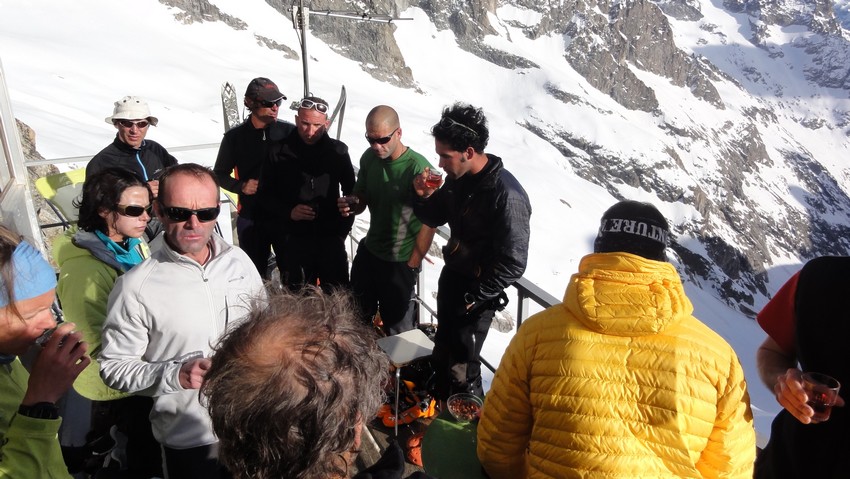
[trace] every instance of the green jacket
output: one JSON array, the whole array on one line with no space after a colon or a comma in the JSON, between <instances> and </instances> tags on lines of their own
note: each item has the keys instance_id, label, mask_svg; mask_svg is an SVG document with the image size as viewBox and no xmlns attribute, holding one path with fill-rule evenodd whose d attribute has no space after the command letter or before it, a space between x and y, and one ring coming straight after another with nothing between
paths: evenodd
<instances>
[{"instance_id":1,"label":"green jacket","mask_svg":"<svg viewBox=\"0 0 850 479\"><path fill-rule=\"evenodd\" d=\"M0 478L43 478L47 479L60 478L71 478L64 463L58 438L58 431L62 419L53 420L32 418L16 414L17 410L26 392L29 375L16 357L10 364L0 364L0 435Z\"/></svg>"},{"instance_id":2,"label":"green jacket","mask_svg":"<svg viewBox=\"0 0 850 479\"><path fill-rule=\"evenodd\" d=\"M91 400L102 401L118 399L129 395L105 386L100 376L98 359L101 349L101 333L106 315L108 298L118 276L124 272L112 253L108 250L103 242L93 233L71 229L55 240L53 247L53 257L60 269L57 291L66 321L73 322L77 330L83 333L83 338L89 345L89 353L93 360L89 366L79 375L74 384L74 389L83 396ZM143 242L138 245L142 257L146 258L150 255L147 245Z\"/></svg>"}]
</instances>

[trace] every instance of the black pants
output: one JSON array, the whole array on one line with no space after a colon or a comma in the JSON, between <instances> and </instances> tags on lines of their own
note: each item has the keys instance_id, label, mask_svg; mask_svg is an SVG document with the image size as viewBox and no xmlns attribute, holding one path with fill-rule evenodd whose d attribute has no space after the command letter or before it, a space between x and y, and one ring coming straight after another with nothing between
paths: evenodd
<instances>
[{"instance_id":1,"label":"black pants","mask_svg":"<svg viewBox=\"0 0 850 479\"><path fill-rule=\"evenodd\" d=\"M416 273L411 270L404 261L394 262L383 260L372 254L362 242L352 263L351 274L351 288L364 316L364 320L370 321L379 310L384 332L389 336L413 329L415 325L415 314L414 287L416 280Z\"/></svg>"},{"instance_id":2,"label":"black pants","mask_svg":"<svg viewBox=\"0 0 850 479\"><path fill-rule=\"evenodd\" d=\"M131 396L110 401L92 401L92 428L89 440L94 440L99 437L108 435L112 425L116 426L118 431L125 435L127 439L125 448L127 463L122 465L124 477L143 477L148 478L162 475L162 456L160 444L154 438L149 417L153 404L153 398L142 396Z\"/></svg>"},{"instance_id":3,"label":"black pants","mask_svg":"<svg viewBox=\"0 0 850 479\"><path fill-rule=\"evenodd\" d=\"M277 235L272 237L272 243L276 256L282 284L288 288L296 290L301 288L305 285L320 285L323 290L327 292L336 287L349 287L348 263L345 248L344 237L332 236L290 235Z\"/></svg>"},{"instance_id":4,"label":"black pants","mask_svg":"<svg viewBox=\"0 0 850 479\"><path fill-rule=\"evenodd\" d=\"M439 278L437 302L438 314L438 325L435 337L435 345L432 355L432 361L435 371L435 394L438 399L444 400L454 393L467 392L483 397L483 389L481 380L479 355L496 311L488 306L477 308L474 313L467 312L463 297L472 282L471 278L464 277L444 267Z\"/></svg>"},{"instance_id":5,"label":"black pants","mask_svg":"<svg viewBox=\"0 0 850 479\"><path fill-rule=\"evenodd\" d=\"M168 479L228 479L232 477L223 465L218 462L218 443L186 449L175 449L164 446L165 458Z\"/></svg>"},{"instance_id":6,"label":"black pants","mask_svg":"<svg viewBox=\"0 0 850 479\"><path fill-rule=\"evenodd\" d=\"M257 269L260 275L264 279L268 279L269 273L269 260L272 241L253 220L237 216L237 234L239 246L249 257Z\"/></svg>"}]
</instances>

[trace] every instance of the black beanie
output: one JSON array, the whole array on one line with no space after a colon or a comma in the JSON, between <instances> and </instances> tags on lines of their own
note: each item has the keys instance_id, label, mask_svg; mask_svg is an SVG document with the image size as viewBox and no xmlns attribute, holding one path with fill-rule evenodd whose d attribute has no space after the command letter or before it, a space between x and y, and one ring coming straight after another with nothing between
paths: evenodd
<instances>
[{"instance_id":1,"label":"black beanie","mask_svg":"<svg viewBox=\"0 0 850 479\"><path fill-rule=\"evenodd\" d=\"M603 215L597 238L594 244L594 252L598 253L615 252L623 252L635 254L651 260L666 261L665 250L668 242L669 226L663 215L651 204L628 200L624 200L617 203L608 209Z\"/></svg>"}]
</instances>

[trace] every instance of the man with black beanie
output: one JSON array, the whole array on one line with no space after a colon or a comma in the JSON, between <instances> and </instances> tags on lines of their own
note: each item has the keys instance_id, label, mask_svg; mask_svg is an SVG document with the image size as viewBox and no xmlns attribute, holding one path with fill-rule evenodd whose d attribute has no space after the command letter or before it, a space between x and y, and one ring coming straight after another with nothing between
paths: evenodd
<instances>
[{"instance_id":1,"label":"man with black beanie","mask_svg":"<svg viewBox=\"0 0 850 479\"><path fill-rule=\"evenodd\" d=\"M729 344L692 315L693 308L674 266L664 260L670 227L661 213L651 204L622 200L603 214L593 253L584 257L568 285L563 302L527 319L518 330L504 354L486 399L478 429L478 456L490 478L544 477L631 478L638 474L649 477L752 477L755 454L755 434L745 378L738 358Z\"/></svg>"}]
</instances>

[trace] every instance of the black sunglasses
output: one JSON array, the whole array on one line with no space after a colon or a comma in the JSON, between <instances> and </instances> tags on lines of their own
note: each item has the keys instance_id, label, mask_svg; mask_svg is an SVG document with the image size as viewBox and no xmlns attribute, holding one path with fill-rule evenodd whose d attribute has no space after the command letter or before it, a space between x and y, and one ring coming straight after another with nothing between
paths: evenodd
<instances>
[{"instance_id":1,"label":"black sunglasses","mask_svg":"<svg viewBox=\"0 0 850 479\"><path fill-rule=\"evenodd\" d=\"M327 104L321 102L317 102L307 99L302 99L298 105L299 108L308 109L314 109L319 112L326 114L329 108Z\"/></svg>"},{"instance_id":2,"label":"black sunglasses","mask_svg":"<svg viewBox=\"0 0 850 479\"><path fill-rule=\"evenodd\" d=\"M266 108L270 108L274 106L278 106L279 107L282 103L283 99L282 98L275 101L258 100L258 102L261 106Z\"/></svg>"},{"instance_id":3,"label":"black sunglasses","mask_svg":"<svg viewBox=\"0 0 850 479\"><path fill-rule=\"evenodd\" d=\"M392 131L388 136L376 138L371 137L366 134L366 139L369 144L376 143L380 145L383 145L389 142L398 129L398 127Z\"/></svg>"},{"instance_id":4,"label":"black sunglasses","mask_svg":"<svg viewBox=\"0 0 850 479\"><path fill-rule=\"evenodd\" d=\"M456 121L451 118L443 116L439 122L438 125L443 128L450 129L456 126L458 126L472 133L477 137L478 133L474 130L468 126Z\"/></svg>"},{"instance_id":5,"label":"black sunglasses","mask_svg":"<svg viewBox=\"0 0 850 479\"><path fill-rule=\"evenodd\" d=\"M163 213L171 220L177 222L184 222L189 220L192 215L196 215L199 222L208 222L216 220L220 211L220 206L199 209L195 210L181 207L170 207L163 205L162 206Z\"/></svg>"},{"instance_id":6,"label":"black sunglasses","mask_svg":"<svg viewBox=\"0 0 850 479\"><path fill-rule=\"evenodd\" d=\"M125 120L118 120L118 123L122 126L129 129L135 125L138 129L142 129L146 128L150 123L146 120L137 121Z\"/></svg>"},{"instance_id":7,"label":"black sunglasses","mask_svg":"<svg viewBox=\"0 0 850 479\"><path fill-rule=\"evenodd\" d=\"M150 205L144 207L136 205L125 205L117 204L114 209L120 214L124 216L131 217L138 217L145 213L151 214L151 210L152 206Z\"/></svg>"}]
</instances>

